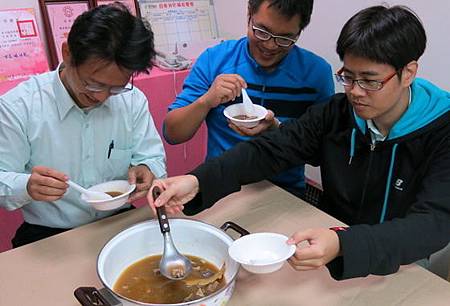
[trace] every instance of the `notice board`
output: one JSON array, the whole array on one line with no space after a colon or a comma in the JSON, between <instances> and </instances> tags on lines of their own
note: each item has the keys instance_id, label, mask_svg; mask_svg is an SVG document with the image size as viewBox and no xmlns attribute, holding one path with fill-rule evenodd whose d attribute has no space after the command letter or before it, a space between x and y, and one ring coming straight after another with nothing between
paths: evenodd
<instances>
[{"instance_id":1,"label":"notice board","mask_svg":"<svg viewBox=\"0 0 450 306\"><path fill-rule=\"evenodd\" d=\"M164 1L158 0L139 0L139 5L142 18L150 22L155 36L155 48L159 51L166 52L175 52L175 44L190 42L210 41L219 37L214 7L214 2L211 0L168 0Z\"/></svg>"}]
</instances>

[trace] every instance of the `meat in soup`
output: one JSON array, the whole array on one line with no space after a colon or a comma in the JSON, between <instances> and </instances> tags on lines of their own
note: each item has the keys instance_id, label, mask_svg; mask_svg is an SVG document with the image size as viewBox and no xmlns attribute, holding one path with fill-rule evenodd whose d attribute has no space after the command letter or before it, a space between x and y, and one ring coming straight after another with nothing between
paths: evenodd
<instances>
[{"instance_id":1,"label":"meat in soup","mask_svg":"<svg viewBox=\"0 0 450 306\"><path fill-rule=\"evenodd\" d=\"M214 293L225 286L225 280L223 276L224 267L220 270L213 264L199 257L187 255L193 266L192 272L184 280L170 280L160 274L159 269L159 263L161 259L161 255L156 255L147 257L131 265L123 271L114 285L113 291L121 295L136 301L148 303L161 304L171 304L192 301Z\"/></svg>"},{"instance_id":2,"label":"meat in soup","mask_svg":"<svg viewBox=\"0 0 450 306\"><path fill-rule=\"evenodd\" d=\"M104 192L114 198L115 197L119 196L123 194L122 192L114 191L110 191L108 192Z\"/></svg>"},{"instance_id":3,"label":"meat in soup","mask_svg":"<svg viewBox=\"0 0 450 306\"><path fill-rule=\"evenodd\" d=\"M243 114L244 115L239 115L233 116L234 119L243 120L252 120L257 118L257 116L251 116Z\"/></svg>"}]
</instances>

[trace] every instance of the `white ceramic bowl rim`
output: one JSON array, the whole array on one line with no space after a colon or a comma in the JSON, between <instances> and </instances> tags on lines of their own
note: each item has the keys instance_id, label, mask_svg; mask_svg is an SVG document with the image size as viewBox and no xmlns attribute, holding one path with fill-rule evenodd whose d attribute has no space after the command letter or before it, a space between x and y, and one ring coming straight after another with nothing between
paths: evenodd
<instances>
[{"instance_id":1,"label":"white ceramic bowl rim","mask_svg":"<svg viewBox=\"0 0 450 306\"><path fill-rule=\"evenodd\" d=\"M262 262L252 262L251 260L247 260L243 259L238 256L240 254L235 254L232 249L233 248L235 249L243 246L246 240L254 239L257 237L265 236L268 237L279 237L279 238L287 241L288 237L284 235L276 233L264 232L255 233L244 236L234 241L232 245L229 248L229 254L235 261L245 265L259 267L266 266L276 264L286 260L292 256L295 253L296 247L295 245L290 245L288 252L279 258L273 260L269 260Z\"/></svg>"},{"instance_id":2,"label":"white ceramic bowl rim","mask_svg":"<svg viewBox=\"0 0 450 306\"><path fill-rule=\"evenodd\" d=\"M265 118L268 112L266 108L260 105L256 104L254 104L254 106L255 108L264 109L264 112L261 112L256 118L248 119L238 119L233 117L228 113L227 108L232 106L236 104L233 104L225 108L223 112L225 116L226 117L231 120L237 122L241 123L245 123L256 122L261 120Z\"/></svg>"},{"instance_id":3,"label":"white ceramic bowl rim","mask_svg":"<svg viewBox=\"0 0 450 306\"><path fill-rule=\"evenodd\" d=\"M136 186L135 184L130 184L127 191L118 196L114 197L110 198L112 199L96 200L84 199L85 201L89 203L102 203L109 202L113 200L117 200L129 196L129 194L135 190ZM89 190L93 187L98 185L94 185L87 189ZM97 184L99 185L108 183L110 182L104 182L106 183ZM82 197L84 198L84 196Z\"/></svg>"}]
</instances>

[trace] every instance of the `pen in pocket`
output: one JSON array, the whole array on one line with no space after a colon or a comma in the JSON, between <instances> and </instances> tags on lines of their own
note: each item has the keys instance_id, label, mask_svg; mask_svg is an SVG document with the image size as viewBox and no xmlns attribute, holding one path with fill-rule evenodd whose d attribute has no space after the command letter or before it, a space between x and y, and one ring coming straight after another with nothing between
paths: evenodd
<instances>
[{"instance_id":1,"label":"pen in pocket","mask_svg":"<svg viewBox=\"0 0 450 306\"><path fill-rule=\"evenodd\" d=\"M109 159L111 154L111 152L114 147L114 142L113 139L109 145L107 158Z\"/></svg>"}]
</instances>

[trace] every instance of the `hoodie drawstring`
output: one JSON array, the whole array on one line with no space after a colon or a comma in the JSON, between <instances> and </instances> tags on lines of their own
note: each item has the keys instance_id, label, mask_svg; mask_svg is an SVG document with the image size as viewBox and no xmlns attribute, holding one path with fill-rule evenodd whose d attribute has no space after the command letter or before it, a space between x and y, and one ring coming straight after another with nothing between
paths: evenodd
<instances>
[{"instance_id":1,"label":"hoodie drawstring","mask_svg":"<svg viewBox=\"0 0 450 306\"><path fill-rule=\"evenodd\" d=\"M388 176L386 184L384 200L382 211L380 219L380 223L384 223L387 208L389 192L390 192L390 187L392 178L392 174L394 165L395 157L398 144L394 144L391 155L391 159L390 163Z\"/></svg>"},{"instance_id":2,"label":"hoodie drawstring","mask_svg":"<svg viewBox=\"0 0 450 306\"><path fill-rule=\"evenodd\" d=\"M354 154L355 148L355 144L356 130L357 129L353 128L351 136L350 153L350 155L348 164L350 165L352 161Z\"/></svg>"}]
</instances>

